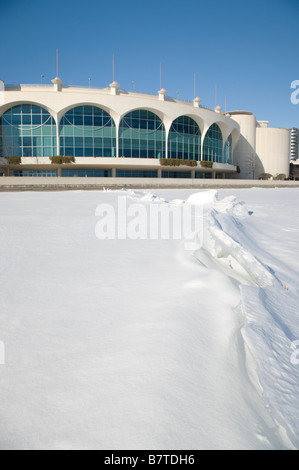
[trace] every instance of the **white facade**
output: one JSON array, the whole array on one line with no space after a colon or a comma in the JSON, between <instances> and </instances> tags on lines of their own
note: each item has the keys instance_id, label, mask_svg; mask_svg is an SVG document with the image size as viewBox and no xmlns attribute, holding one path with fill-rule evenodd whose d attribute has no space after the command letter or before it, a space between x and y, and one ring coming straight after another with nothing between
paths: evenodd
<instances>
[{"instance_id":1,"label":"white facade","mask_svg":"<svg viewBox=\"0 0 299 470\"><path fill-rule=\"evenodd\" d=\"M231 112L232 119L236 121L240 126L240 130L241 134L236 146L234 153L234 161L236 165L240 168L240 172L239 177L242 179L255 179L254 166L256 150L256 119L251 112L241 111L237 111L235 112Z\"/></svg>"},{"instance_id":2,"label":"white facade","mask_svg":"<svg viewBox=\"0 0 299 470\"><path fill-rule=\"evenodd\" d=\"M187 116L193 119L199 127L201 135L201 156L205 136L211 126L216 123L221 130L223 141L223 151L226 140L231 136L233 149L239 137L239 126L230 118L219 113L199 106L200 99L196 98L193 103L166 98L167 90L161 89L156 95L142 94L120 90L118 85L115 81L108 88L102 89L71 87L63 87L60 79L56 77L52 82L53 86L27 85L0 87L0 118L8 109L21 104L32 104L46 109L55 120L57 132L57 144L56 155L61 155L59 145L60 141L59 126L61 119L67 111L77 106L95 106L104 110L113 118L116 129L116 154L114 158L96 158L76 157L76 161L71 168L108 168L112 169L123 168L162 169L158 160L128 158L124 160L120 158L118 134L120 121L126 114L135 110L147 110L158 116L164 124L166 138L165 143L166 147L165 154L168 158L168 135L173 121L182 116ZM221 174L227 173L232 174L236 172L236 167L231 164L226 164L214 169L201 168L199 161L198 168L192 168L193 177L195 172ZM28 157L22 159L22 168L52 166L49 157ZM192 171L183 165L178 171Z\"/></svg>"},{"instance_id":3,"label":"white facade","mask_svg":"<svg viewBox=\"0 0 299 470\"><path fill-rule=\"evenodd\" d=\"M270 175L274 178L280 175L289 176L289 160L290 150L289 129L271 128L268 127L268 121L256 121L255 117L252 113L244 111L235 111L230 113L232 117L240 126L240 138L235 148L234 157L234 161L240 168L240 178L247 179L256 179L266 174Z\"/></svg>"},{"instance_id":4,"label":"white facade","mask_svg":"<svg viewBox=\"0 0 299 470\"><path fill-rule=\"evenodd\" d=\"M160 95L152 95L129 92L120 90L114 95L114 88L99 89L66 87L58 91L55 86L21 85L18 87L6 87L4 92L2 92L2 101L0 111L0 116L8 109L13 106L24 103L31 103L44 107L54 118L58 125L62 116L70 109L75 106L84 105L92 105L99 106L110 114L113 118L117 127L123 116L129 112L136 109L146 109L151 111L158 115L162 120L167 134L173 121L177 118L183 115L191 117L196 121L200 128L203 140L207 131L212 124L217 123L221 129L224 143L233 130L239 131L239 128L234 121L223 115L203 107L199 107L197 103L192 103L171 99L159 99ZM239 136L237 131L235 140Z\"/></svg>"},{"instance_id":5,"label":"white facade","mask_svg":"<svg viewBox=\"0 0 299 470\"><path fill-rule=\"evenodd\" d=\"M289 176L289 131L286 129L269 128L257 127L257 134L256 148L257 158L257 165L256 170L257 174L267 173L275 177L281 174L284 175Z\"/></svg>"},{"instance_id":6,"label":"white facade","mask_svg":"<svg viewBox=\"0 0 299 470\"><path fill-rule=\"evenodd\" d=\"M60 146L60 124L65 113L78 106L91 106L101 108L114 120L116 133L116 150L110 158L103 156L76 156L74 163L62 167L75 169L100 168L109 170L111 177L120 169L132 170L136 169L157 171L157 177L163 176L159 158L122 158L119 146L120 123L127 114L136 110L146 110L156 115L162 121L165 131L165 159L169 156L168 148L170 131L175 120L182 117L191 118L197 125L201 133L200 154L196 166L191 169L186 166L162 168L178 172L189 172L191 177L209 175L213 177L235 177L238 165L240 169L239 177L246 179L257 179L261 173L269 173L274 176L281 173L288 175L289 147L286 137L288 131L281 129L269 129L266 121L257 123L256 119L251 112L237 111L227 114L221 113L221 108L217 107L214 111L199 105L200 99L196 97L192 103L168 98L166 89L162 89L155 95L143 94L121 90L116 82L103 89L72 87L63 87L61 79L57 77L52 81L53 85L31 85L5 86L0 79L0 117L14 106L30 104L46 109L54 119L56 126L56 137L57 147L52 154L63 155ZM222 138L221 158L209 159L213 168L204 167L199 160L205 160L204 145L206 136L210 136L211 129L215 124ZM60 177L62 169L52 164L49 157L33 156L22 156L21 165L15 165L11 170L50 168L56 168ZM233 159L226 160L225 155L230 147ZM0 161L0 173L4 163Z\"/></svg>"}]
</instances>

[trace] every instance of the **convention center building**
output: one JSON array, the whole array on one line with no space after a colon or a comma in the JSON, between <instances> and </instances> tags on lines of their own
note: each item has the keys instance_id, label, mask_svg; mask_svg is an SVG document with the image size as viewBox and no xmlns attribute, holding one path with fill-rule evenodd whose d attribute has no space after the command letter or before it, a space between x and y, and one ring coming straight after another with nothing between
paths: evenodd
<instances>
[{"instance_id":1,"label":"convention center building","mask_svg":"<svg viewBox=\"0 0 299 470\"><path fill-rule=\"evenodd\" d=\"M152 178L233 178L256 179L266 175L276 176L289 174L290 145L289 130L269 128L267 121L257 121L252 112L244 111L222 112L220 105L212 110L201 105L201 100L197 96L191 103L168 97L167 91L163 87L154 95L122 90L115 80L106 88L64 86L62 80L56 76L50 85L7 85L0 79L0 175L5 176L77 177Z\"/></svg>"}]
</instances>

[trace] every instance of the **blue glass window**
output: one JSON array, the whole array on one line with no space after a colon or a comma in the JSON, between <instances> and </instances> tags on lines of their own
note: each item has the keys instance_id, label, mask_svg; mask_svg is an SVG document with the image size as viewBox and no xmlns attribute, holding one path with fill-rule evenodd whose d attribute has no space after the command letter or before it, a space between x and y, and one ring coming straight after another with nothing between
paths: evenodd
<instances>
[{"instance_id":1,"label":"blue glass window","mask_svg":"<svg viewBox=\"0 0 299 470\"><path fill-rule=\"evenodd\" d=\"M111 177L112 175L112 171L110 170L91 170L93 169L80 170L76 169L78 170L62 170L62 177Z\"/></svg>"},{"instance_id":2,"label":"blue glass window","mask_svg":"<svg viewBox=\"0 0 299 470\"><path fill-rule=\"evenodd\" d=\"M203 160L208 161L222 163L223 161L223 139L221 130L217 124L213 124L208 130L204 140L203 147Z\"/></svg>"},{"instance_id":3,"label":"blue glass window","mask_svg":"<svg viewBox=\"0 0 299 470\"><path fill-rule=\"evenodd\" d=\"M195 177L197 179L211 179L212 177L212 173L200 173L196 172Z\"/></svg>"},{"instance_id":4,"label":"blue glass window","mask_svg":"<svg viewBox=\"0 0 299 470\"><path fill-rule=\"evenodd\" d=\"M152 112L145 110L137 110L127 114L120 122L119 133L119 157L136 158L165 158L165 128L160 118Z\"/></svg>"},{"instance_id":5,"label":"blue glass window","mask_svg":"<svg viewBox=\"0 0 299 470\"><path fill-rule=\"evenodd\" d=\"M59 175L58 174L57 170L25 170L17 171L19 170L12 172L14 173L14 177L15 176L21 177L19 176L26 177L56 177Z\"/></svg>"},{"instance_id":6,"label":"blue glass window","mask_svg":"<svg viewBox=\"0 0 299 470\"><path fill-rule=\"evenodd\" d=\"M191 172L182 172L166 171L162 171L162 178L191 178Z\"/></svg>"},{"instance_id":7,"label":"blue glass window","mask_svg":"<svg viewBox=\"0 0 299 470\"><path fill-rule=\"evenodd\" d=\"M200 160L201 137L201 133L199 127L195 121L191 118L187 116L181 116L174 121L170 129L168 140L168 158L178 159L195 160Z\"/></svg>"},{"instance_id":8,"label":"blue glass window","mask_svg":"<svg viewBox=\"0 0 299 470\"><path fill-rule=\"evenodd\" d=\"M57 153L56 140L56 125L54 119L49 112L42 108L35 105L27 104L23 104L11 108L6 111L0 119L1 125L0 154L5 157L11 156L28 157L46 157L55 155ZM42 138L48 136L47 146L42 144Z\"/></svg>"},{"instance_id":9,"label":"blue glass window","mask_svg":"<svg viewBox=\"0 0 299 470\"><path fill-rule=\"evenodd\" d=\"M70 110L62 117L60 125L60 151L61 155L80 157L116 157L116 130L114 121L110 115L103 109L91 106L78 106Z\"/></svg>"},{"instance_id":10,"label":"blue glass window","mask_svg":"<svg viewBox=\"0 0 299 470\"><path fill-rule=\"evenodd\" d=\"M151 171L145 170L147 171L137 170L117 170L116 173L116 177L120 177L135 178L133 177L140 178L157 178L157 171Z\"/></svg>"}]
</instances>

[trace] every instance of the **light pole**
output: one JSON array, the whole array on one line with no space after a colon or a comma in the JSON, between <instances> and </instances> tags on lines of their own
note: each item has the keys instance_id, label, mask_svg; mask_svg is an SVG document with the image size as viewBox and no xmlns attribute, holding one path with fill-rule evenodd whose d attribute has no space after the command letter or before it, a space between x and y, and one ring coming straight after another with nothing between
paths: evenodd
<instances>
[{"instance_id":1,"label":"light pole","mask_svg":"<svg viewBox=\"0 0 299 470\"><path fill-rule=\"evenodd\" d=\"M91 88L91 78L87 79L89 80L89 88Z\"/></svg>"},{"instance_id":2,"label":"light pole","mask_svg":"<svg viewBox=\"0 0 299 470\"><path fill-rule=\"evenodd\" d=\"M41 84L43 84L44 75L42 73L41 78Z\"/></svg>"},{"instance_id":3,"label":"light pole","mask_svg":"<svg viewBox=\"0 0 299 470\"><path fill-rule=\"evenodd\" d=\"M133 87L133 92L135 92L135 81L132 81Z\"/></svg>"}]
</instances>

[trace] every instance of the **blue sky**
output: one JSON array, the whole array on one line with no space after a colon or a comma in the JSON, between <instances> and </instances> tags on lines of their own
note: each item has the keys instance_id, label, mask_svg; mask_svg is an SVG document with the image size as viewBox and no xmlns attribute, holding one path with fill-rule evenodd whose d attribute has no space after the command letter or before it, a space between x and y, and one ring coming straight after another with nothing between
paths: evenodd
<instances>
[{"instance_id":1,"label":"blue sky","mask_svg":"<svg viewBox=\"0 0 299 470\"><path fill-rule=\"evenodd\" d=\"M159 70L161 61L163 73L162 85L168 90L170 96L193 100L194 72L197 78L197 94L202 100L203 106L214 107L215 97L215 85L217 85L217 103L223 107L227 96L227 109L251 110L259 120L269 120L272 127L299 127L299 106L291 103L291 82L299 79L298 51L299 47L299 0L230 0L224 1L178 0L115 0L111 2L95 0L82 1L76 0L0 0L1 62L0 77L7 83L40 83L42 73L45 77L43 83L49 83L56 74L56 49L59 48L59 74L65 84L88 86L88 77L92 79L92 86L103 87L112 81L112 55L115 54L115 77L123 89L132 90L134 80L136 91L156 93L160 84Z\"/></svg>"}]
</instances>

